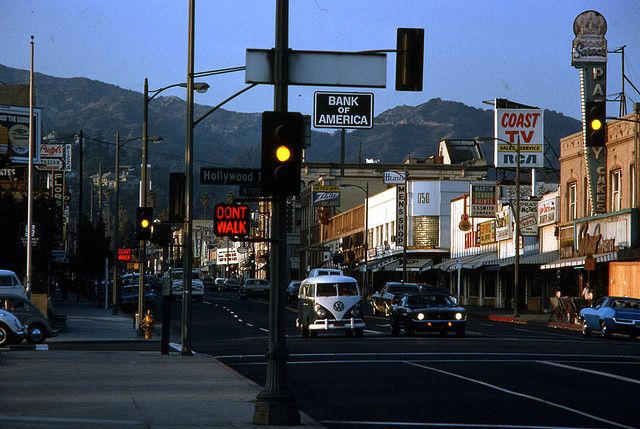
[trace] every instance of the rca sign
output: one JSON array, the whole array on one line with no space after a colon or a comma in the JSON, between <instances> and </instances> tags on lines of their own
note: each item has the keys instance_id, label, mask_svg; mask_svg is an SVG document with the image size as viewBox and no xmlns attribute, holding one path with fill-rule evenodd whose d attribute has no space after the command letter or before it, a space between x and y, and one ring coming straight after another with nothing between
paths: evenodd
<instances>
[{"instance_id":1,"label":"rca sign","mask_svg":"<svg viewBox=\"0 0 640 429\"><path fill-rule=\"evenodd\" d=\"M515 167L518 162L522 168L539 168L544 167L544 124L543 111L539 109L495 109L495 141L494 161L495 167Z\"/></svg>"},{"instance_id":2,"label":"rca sign","mask_svg":"<svg viewBox=\"0 0 640 429\"><path fill-rule=\"evenodd\" d=\"M242 204L216 204L214 208L214 235L221 236L248 237L250 230L250 209L248 205Z\"/></svg>"}]
</instances>

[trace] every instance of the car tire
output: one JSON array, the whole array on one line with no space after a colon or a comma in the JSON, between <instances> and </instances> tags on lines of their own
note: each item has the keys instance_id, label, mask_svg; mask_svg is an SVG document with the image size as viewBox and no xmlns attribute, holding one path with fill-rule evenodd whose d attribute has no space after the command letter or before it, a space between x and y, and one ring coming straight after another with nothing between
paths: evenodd
<instances>
[{"instance_id":1,"label":"car tire","mask_svg":"<svg viewBox=\"0 0 640 429\"><path fill-rule=\"evenodd\" d=\"M40 344L44 342L46 338L46 331L44 327L38 324L33 324L27 328L26 333L25 340L30 344Z\"/></svg>"},{"instance_id":2,"label":"car tire","mask_svg":"<svg viewBox=\"0 0 640 429\"><path fill-rule=\"evenodd\" d=\"M602 338L609 338L611 337L611 333L610 330L607 325L606 321L603 321L601 325L601 334Z\"/></svg>"},{"instance_id":3,"label":"car tire","mask_svg":"<svg viewBox=\"0 0 640 429\"><path fill-rule=\"evenodd\" d=\"M359 328L355 329L354 329L353 333L356 338L362 338L364 333L363 329Z\"/></svg>"},{"instance_id":4,"label":"car tire","mask_svg":"<svg viewBox=\"0 0 640 429\"><path fill-rule=\"evenodd\" d=\"M0 347L4 347L8 345L10 342L12 337L11 332L8 327L2 324L0 324Z\"/></svg>"},{"instance_id":5,"label":"car tire","mask_svg":"<svg viewBox=\"0 0 640 429\"><path fill-rule=\"evenodd\" d=\"M317 331L314 330L310 330L309 328L309 337L312 338L316 338L317 336Z\"/></svg>"},{"instance_id":6,"label":"car tire","mask_svg":"<svg viewBox=\"0 0 640 429\"><path fill-rule=\"evenodd\" d=\"M303 338L309 338L310 334L308 325L304 323L301 323L300 326L300 333Z\"/></svg>"},{"instance_id":7,"label":"car tire","mask_svg":"<svg viewBox=\"0 0 640 429\"><path fill-rule=\"evenodd\" d=\"M354 331L350 329L346 329L345 332L345 336L348 337L352 337L354 335Z\"/></svg>"},{"instance_id":8,"label":"car tire","mask_svg":"<svg viewBox=\"0 0 640 429\"><path fill-rule=\"evenodd\" d=\"M588 337L590 337L592 332L588 325L586 321L583 321L582 326L582 332L583 336Z\"/></svg>"}]
</instances>

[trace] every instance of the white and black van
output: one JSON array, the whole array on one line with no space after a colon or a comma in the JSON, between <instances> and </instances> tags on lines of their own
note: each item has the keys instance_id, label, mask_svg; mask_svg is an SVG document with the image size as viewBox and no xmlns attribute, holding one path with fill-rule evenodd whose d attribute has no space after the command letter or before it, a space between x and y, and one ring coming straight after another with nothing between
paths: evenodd
<instances>
[{"instance_id":1,"label":"white and black van","mask_svg":"<svg viewBox=\"0 0 640 429\"><path fill-rule=\"evenodd\" d=\"M315 337L319 331L343 330L347 336L355 335L357 337L362 337L365 326L362 311L362 299L357 281L351 277L339 275L323 275L315 277L309 277L301 283L298 296L298 317L295 322L303 337Z\"/></svg>"}]
</instances>

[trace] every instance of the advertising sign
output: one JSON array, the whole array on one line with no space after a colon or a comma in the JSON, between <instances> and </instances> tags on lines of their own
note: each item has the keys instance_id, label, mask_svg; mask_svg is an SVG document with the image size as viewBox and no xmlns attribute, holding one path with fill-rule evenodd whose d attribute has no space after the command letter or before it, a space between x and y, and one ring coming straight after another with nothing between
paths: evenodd
<instances>
[{"instance_id":1,"label":"advertising sign","mask_svg":"<svg viewBox=\"0 0 640 429\"><path fill-rule=\"evenodd\" d=\"M558 198L554 196L554 198L542 200L538 203L538 226L543 226L547 225L552 224L558 221L558 206L559 208Z\"/></svg>"},{"instance_id":2,"label":"advertising sign","mask_svg":"<svg viewBox=\"0 0 640 429\"><path fill-rule=\"evenodd\" d=\"M385 171L383 179L385 184L401 184L405 183L405 176L404 172L392 171Z\"/></svg>"},{"instance_id":3,"label":"advertising sign","mask_svg":"<svg viewBox=\"0 0 640 429\"><path fill-rule=\"evenodd\" d=\"M29 162L29 107L5 106L0 106L0 156L5 155L9 156L12 162L25 164ZM39 162L40 158L41 124L41 109L37 108L34 111L34 137L35 145L33 157L34 162Z\"/></svg>"},{"instance_id":4,"label":"advertising sign","mask_svg":"<svg viewBox=\"0 0 640 429\"><path fill-rule=\"evenodd\" d=\"M25 166L14 166L0 169L0 183L5 182L25 181L25 173L26 171Z\"/></svg>"},{"instance_id":5,"label":"advertising sign","mask_svg":"<svg viewBox=\"0 0 640 429\"><path fill-rule=\"evenodd\" d=\"M513 232L511 222L511 215L509 207L504 207L500 212L496 213L496 240L500 241L509 239L513 237Z\"/></svg>"},{"instance_id":6,"label":"advertising sign","mask_svg":"<svg viewBox=\"0 0 640 429\"><path fill-rule=\"evenodd\" d=\"M369 129L373 127L373 93L349 92L350 93L324 92L319 91L314 93L314 113L313 117L314 121L313 126L317 128Z\"/></svg>"},{"instance_id":7,"label":"advertising sign","mask_svg":"<svg viewBox=\"0 0 640 429\"><path fill-rule=\"evenodd\" d=\"M242 204L224 204L216 204L214 208L214 235L221 236L248 237L250 233L250 209L248 205Z\"/></svg>"},{"instance_id":8,"label":"advertising sign","mask_svg":"<svg viewBox=\"0 0 640 429\"><path fill-rule=\"evenodd\" d=\"M313 186L312 191L312 203L313 207L340 207L340 186Z\"/></svg>"},{"instance_id":9,"label":"advertising sign","mask_svg":"<svg viewBox=\"0 0 640 429\"><path fill-rule=\"evenodd\" d=\"M55 228L55 235L61 239L63 231L64 203L64 172L60 171L56 171L52 173L52 182L51 191L54 203L55 210L53 216Z\"/></svg>"},{"instance_id":10,"label":"advertising sign","mask_svg":"<svg viewBox=\"0 0 640 429\"><path fill-rule=\"evenodd\" d=\"M542 109L495 109L495 134L494 161L495 167L516 167L518 148L520 153L519 160L521 168L539 168L544 166L544 144L543 113Z\"/></svg>"},{"instance_id":11,"label":"advertising sign","mask_svg":"<svg viewBox=\"0 0 640 429\"><path fill-rule=\"evenodd\" d=\"M497 211L497 205L498 201L497 194L497 188L496 184L471 184L470 185L470 198L469 217L494 217Z\"/></svg>"},{"instance_id":12,"label":"advertising sign","mask_svg":"<svg viewBox=\"0 0 640 429\"><path fill-rule=\"evenodd\" d=\"M396 186L396 245L400 246L404 246L406 242L406 212L407 208L406 203L406 184L400 184Z\"/></svg>"},{"instance_id":13,"label":"advertising sign","mask_svg":"<svg viewBox=\"0 0 640 429\"><path fill-rule=\"evenodd\" d=\"M430 181L428 182L411 182L410 194L412 201L412 216L439 216L440 214L439 208L440 182L436 181Z\"/></svg>"},{"instance_id":14,"label":"advertising sign","mask_svg":"<svg viewBox=\"0 0 640 429\"><path fill-rule=\"evenodd\" d=\"M520 201L520 232L521 236L538 236L538 220L537 213L538 201Z\"/></svg>"},{"instance_id":15,"label":"advertising sign","mask_svg":"<svg viewBox=\"0 0 640 429\"><path fill-rule=\"evenodd\" d=\"M478 226L478 234L477 232L478 240L478 245L485 245L493 243L496 241L496 221L493 219L488 221L480 223Z\"/></svg>"},{"instance_id":16,"label":"advertising sign","mask_svg":"<svg viewBox=\"0 0 640 429\"><path fill-rule=\"evenodd\" d=\"M221 265L238 264L238 254L235 248L232 247L228 248L221 247L216 250L216 261L217 265Z\"/></svg>"},{"instance_id":17,"label":"advertising sign","mask_svg":"<svg viewBox=\"0 0 640 429\"><path fill-rule=\"evenodd\" d=\"M578 15L575 19L573 25L573 29L575 37L572 44L572 65L577 68L581 68L585 65L591 65L595 63L606 63L607 59L607 42L604 36L607 30L607 24L605 18L599 13L593 10L589 10Z\"/></svg>"},{"instance_id":18,"label":"advertising sign","mask_svg":"<svg viewBox=\"0 0 640 429\"><path fill-rule=\"evenodd\" d=\"M31 243L33 247L38 247L41 235L41 226L39 222L33 222L31 225ZM20 243L23 247L27 247L28 243L28 236L29 230L28 226L26 222L19 223L19 233Z\"/></svg>"}]
</instances>

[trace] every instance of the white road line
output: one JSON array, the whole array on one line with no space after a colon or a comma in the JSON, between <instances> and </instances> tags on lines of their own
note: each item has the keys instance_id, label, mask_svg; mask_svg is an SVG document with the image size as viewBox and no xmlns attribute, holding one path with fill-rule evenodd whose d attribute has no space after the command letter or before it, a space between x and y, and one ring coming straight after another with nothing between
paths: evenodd
<instances>
[{"instance_id":1,"label":"white road line","mask_svg":"<svg viewBox=\"0 0 640 429\"><path fill-rule=\"evenodd\" d=\"M363 332L367 333L376 334L384 334L384 332L380 331L370 330L366 330L366 328Z\"/></svg>"},{"instance_id":2,"label":"white road line","mask_svg":"<svg viewBox=\"0 0 640 429\"><path fill-rule=\"evenodd\" d=\"M170 341L169 345L170 347L179 352L183 351L182 350L181 344L175 343L171 343ZM194 355L198 354L198 353L192 350L191 353Z\"/></svg>"},{"instance_id":3,"label":"white road line","mask_svg":"<svg viewBox=\"0 0 640 429\"><path fill-rule=\"evenodd\" d=\"M205 300L201 301L205 304L209 305L213 305L214 304L208 301L203 301Z\"/></svg>"},{"instance_id":4,"label":"white road line","mask_svg":"<svg viewBox=\"0 0 640 429\"><path fill-rule=\"evenodd\" d=\"M237 319L239 320L237 321L242 323L244 321L241 319Z\"/></svg>"},{"instance_id":5,"label":"white road line","mask_svg":"<svg viewBox=\"0 0 640 429\"><path fill-rule=\"evenodd\" d=\"M515 331L519 331L529 333L534 333L540 335L545 335L558 337L569 338L575 338L575 336L573 336L562 334L552 333L540 331L526 329L518 328L514 328Z\"/></svg>"},{"instance_id":6,"label":"white road line","mask_svg":"<svg viewBox=\"0 0 640 429\"><path fill-rule=\"evenodd\" d=\"M319 360L297 361L288 361L287 364L292 365L326 365L349 364L357 363L360 364L373 364L404 363L404 360L390 359L351 359L347 360ZM490 363L539 363L540 361L534 359L530 360L492 359L468 359L462 360L440 359L431 359L429 360L412 360L412 362L421 363L449 363L467 364ZM254 362L234 362L234 365L242 366L267 365L267 361L258 361ZM587 364L594 363L593 361L578 361L575 363L583 363ZM217 359L222 359L229 358L228 356L213 356ZM246 356L246 358L264 358L264 356L257 356ZM608 362L602 364L622 364L619 362ZM640 363L630 363L638 366ZM600 364L601 362L596 362Z\"/></svg>"},{"instance_id":7,"label":"white road line","mask_svg":"<svg viewBox=\"0 0 640 429\"><path fill-rule=\"evenodd\" d=\"M447 371L423 365L408 361L405 361L406 364L447 375L484 386L512 395L539 402L577 414L601 422L625 429L634 429L633 427L609 420L566 406L540 398L501 387L475 379Z\"/></svg>"},{"instance_id":8,"label":"white road line","mask_svg":"<svg viewBox=\"0 0 640 429\"><path fill-rule=\"evenodd\" d=\"M36 344L35 346L35 350L40 351L48 351L49 349L48 345L46 344Z\"/></svg>"},{"instance_id":9,"label":"white road line","mask_svg":"<svg viewBox=\"0 0 640 429\"><path fill-rule=\"evenodd\" d=\"M265 332L269 332L269 330L264 328L259 328L260 330Z\"/></svg>"},{"instance_id":10,"label":"white road line","mask_svg":"<svg viewBox=\"0 0 640 429\"><path fill-rule=\"evenodd\" d=\"M233 313L234 318L236 318L237 320L238 316L239 315L234 314Z\"/></svg>"},{"instance_id":11,"label":"white road line","mask_svg":"<svg viewBox=\"0 0 640 429\"><path fill-rule=\"evenodd\" d=\"M29 422L38 423L60 423L96 425L142 425L142 421L126 420L118 420L96 419L72 418L50 417L22 416L8 416L0 415L0 422L16 422L31 423Z\"/></svg>"},{"instance_id":12,"label":"white road line","mask_svg":"<svg viewBox=\"0 0 640 429\"><path fill-rule=\"evenodd\" d=\"M495 324L485 323L481 323L482 326L488 326L493 327L494 325Z\"/></svg>"},{"instance_id":13,"label":"white road line","mask_svg":"<svg viewBox=\"0 0 640 429\"><path fill-rule=\"evenodd\" d=\"M627 382L636 384L640 384L640 380L634 379L613 374L599 371L576 367L559 363L547 361L539 361L537 362L543 364L568 369L598 375L615 379Z\"/></svg>"},{"instance_id":14,"label":"white road line","mask_svg":"<svg viewBox=\"0 0 640 429\"><path fill-rule=\"evenodd\" d=\"M247 326L251 327L255 326L254 325L250 323L246 323Z\"/></svg>"},{"instance_id":15,"label":"white road line","mask_svg":"<svg viewBox=\"0 0 640 429\"><path fill-rule=\"evenodd\" d=\"M537 426L515 425L485 424L445 423L430 423L408 422L390 422L360 421L344 421L324 420L319 423L326 424L349 425L357 425L380 426L384 427L391 426L416 427L447 427L462 428L466 427L475 428L490 428L513 429L589 429L572 426L571 427L561 426Z\"/></svg>"}]
</instances>

